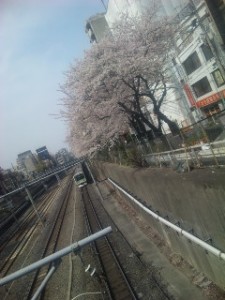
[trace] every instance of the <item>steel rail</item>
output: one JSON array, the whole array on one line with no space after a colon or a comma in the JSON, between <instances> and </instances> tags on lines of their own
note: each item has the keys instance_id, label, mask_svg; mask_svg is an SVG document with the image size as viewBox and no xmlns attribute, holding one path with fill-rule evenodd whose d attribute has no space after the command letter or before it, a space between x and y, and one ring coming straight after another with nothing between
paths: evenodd
<instances>
[{"instance_id":1,"label":"steel rail","mask_svg":"<svg viewBox=\"0 0 225 300\"><path fill-rule=\"evenodd\" d=\"M35 212L31 211L27 215L24 220L20 225L20 226L19 230L15 231L15 230L11 232L11 234L7 239L3 241L3 243L0 248L0 254L2 255L1 251L2 251L4 255L4 248L6 249L7 245L14 239L15 240L19 238L19 243L16 243L8 257L0 266L0 273L2 277L6 276L10 269L23 250L27 245L28 240L29 241L33 234L36 230L38 226L38 224L35 225L35 222L31 223L31 218L33 213ZM45 201L40 203L41 211L41 213L43 213L48 210L48 209L52 204L54 197L53 195L48 196L41 200L45 200ZM49 199L50 197L51 201L46 204L46 199ZM22 234L21 236L21 232L22 230ZM55 196L55 191L54 194Z\"/></svg>"},{"instance_id":2,"label":"steel rail","mask_svg":"<svg viewBox=\"0 0 225 300\"><path fill-rule=\"evenodd\" d=\"M5 238L4 235L0 239L0 254L3 250L12 239L17 239L18 236L22 240L24 235L25 236L26 236L26 232L25 230L35 224L35 223L34 219L32 222L31 218L33 218L34 214L33 210L29 211L29 207L28 210L23 214L19 220L21 221L19 225L20 227L17 226L16 230L11 226L7 231L7 235ZM50 194L44 195L43 200L41 197L40 199L40 203L38 209L39 209L42 216L45 216L45 214L48 209L52 204L54 200L54 197L57 191L54 191L54 195ZM22 237L20 233L20 232L24 232L23 233ZM47 203L47 206L45 202L49 201L50 200L51 201Z\"/></svg>"},{"instance_id":3,"label":"steel rail","mask_svg":"<svg viewBox=\"0 0 225 300\"><path fill-rule=\"evenodd\" d=\"M99 254L99 258L107 280L107 285L109 289L110 295L112 299L137 299L135 294L125 273L112 245L107 237L104 239L95 243L97 250ZM87 188L83 190L86 191L88 198L84 197L86 201L85 206L87 213L88 219L90 223L91 230L98 228L101 228L101 224Z\"/></svg>"},{"instance_id":4,"label":"steel rail","mask_svg":"<svg viewBox=\"0 0 225 300\"><path fill-rule=\"evenodd\" d=\"M54 252L55 252L60 234L63 223L63 221L66 211L70 195L71 188L71 184L70 182L70 186L65 195L63 194L61 202L60 207L55 215L54 220L50 229L49 230L47 241L43 249L42 253L42 257L43 257ZM38 270L35 275L29 289L27 298L30 299L32 294L37 288L40 284L40 270ZM47 266L43 268L41 272L41 276L46 275L48 271L49 266Z\"/></svg>"},{"instance_id":5,"label":"steel rail","mask_svg":"<svg viewBox=\"0 0 225 300\"><path fill-rule=\"evenodd\" d=\"M127 244L130 248L133 253L135 253L135 255L140 263L144 266L146 266L146 265L140 257L140 256L136 254L137 252L134 247L134 246L131 245L130 241L126 238L124 234L119 228L116 224L103 204L104 203L99 202L105 213L110 220L113 225L114 228L116 228L116 231L119 232L122 237ZM157 287L165 297L165 298L170 299L170 296L165 292L165 288L161 283L161 286L158 280L154 274L152 272L152 278ZM107 185L108 188L108 183L106 182L103 183ZM112 237L111 237L112 239L114 238Z\"/></svg>"},{"instance_id":6,"label":"steel rail","mask_svg":"<svg viewBox=\"0 0 225 300\"><path fill-rule=\"evenodd\" d=\"M93 234L87 237L68 246L44 258L32 264L13 273L1 279L0 280L0 286L2 286L8 283L24 276L46 265L56 261L69 254L69 253L76 252L82 249L82 248L98 239L102 238L103 237L109 233L112 232L112 228L110 226Z\"/></svg>"}]
</instances>

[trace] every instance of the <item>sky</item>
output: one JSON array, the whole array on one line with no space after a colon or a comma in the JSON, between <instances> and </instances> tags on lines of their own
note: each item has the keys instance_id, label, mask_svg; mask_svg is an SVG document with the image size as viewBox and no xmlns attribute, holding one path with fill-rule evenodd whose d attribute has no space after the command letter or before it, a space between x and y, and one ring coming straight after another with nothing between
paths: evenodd
<instances>
[{"instance_id":1,"label":"sky","mask_svg":"<svg viewBox=\"0 0 225 300\"><path fill-rule=\"evenodd\" d=\"M85 21L91 16L105 11L101 0L0 0L0 142L0 167L6 169L16 165L17 154L30 150L34 153L37 148L45 145L52 154L64 147L69 148L65 142L67 130L67 126L63 120L57 117L61 108L60 99L64 96L59 91L59 85L64 82L64 73L75 59L82 57L84 50L90 48L90 43L85 31Z\"/></svg>"}]
</instances>

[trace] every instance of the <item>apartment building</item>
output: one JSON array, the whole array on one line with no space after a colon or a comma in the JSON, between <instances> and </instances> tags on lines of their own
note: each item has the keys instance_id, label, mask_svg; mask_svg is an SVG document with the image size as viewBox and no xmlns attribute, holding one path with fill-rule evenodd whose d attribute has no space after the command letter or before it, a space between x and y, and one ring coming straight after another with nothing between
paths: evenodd
<instances>
[{"instance_id":1,"label":"apartment building","mask_svg":"<svg viewBox=\"0 0 225 300\"><path fill-rule=\"evenodd\" d=\"M225 90L225 73L224 75L225 49L224 43L225 37L225 0L158 0L161 15L168 16L172 18L178 25L178 32L174 38L174 47L171 51L171 61L167 64L175 90L169 90L161 110L172 120L176 120L179 125L184 126L220 111L225 108L224 104ZM152 2L148 0L109 0L107 11L104 16L109 28L125 13L133 15L137 14L141 14L142 11L151 6ZM149 110L151 106L147 104L144 109Z\"/></svg>"},{"instance_id":2,"label":"apartment building","mask_svg":"<svg viewBox=\"0 0 225 300\"><path fill-rule=\"evenodd\" d=\"M180 22L181 28L175 38L175 43L173 60L173 67L177 77L182 87L189 105L190 109L193 113L195 120L211 115L224 109L225 86L224 65L222 39L220 39L220 34L211 15L208 7L205 1L189 1L185 7L178 13L176 17Z\"/></svg>"},{"instance_id":3,"label":"apartment building","mask_svg":"<svg viewBox=\"0 0 225 300\"><path fill-rule=\"evenodd\" d=\"M90 17L88 20L87 19L85 31L89 37L91 43L96 43L100 41L104 36L106 34L110 31L109 30L108 24L105 18L105 14L103 13Z\"/></svg>"},{"instance_id":4,"label":"apartment building","mask_svg":"<svg viewBox=\"0 0 225 300\"><path fill-rule=\"evenodd\" d=\"M29 176L33 174L32 173L36 171L37 163L37 161L33 154L30 150L29 150L19 154L18 153L17 164L18 171L22 172L25 176Z\"/></svg>"},{"instance_id":5,"label":"apartment building","mask_svg":"<svg viewBox=\"0 0 225 300\"><path fill-rule=\"evenodd\" d=\"M121 18L126 14L133 16L140 14L147 9L151 7L153 1L145 0L109 0L107 10L104 17L108 25L108 30L113 30L113 24ZM169 90L165 99L164 103L162 107L162 111L172 120L176 120L180 124L185 120L189 120L190 114L189 108L187 104L186 99L183 93L182 89L179 84L175 83L179 86L176 90ZM153 120L154 120L154 115L151 115L151 104L147 101L143 105L143 112ZM92 26L92 29L89 33L89 37L96 42L100 41L101 38L97 40L95 37L98 35L99 37L99 28ZM159 0L159 7L160 15L165 15L166 13L163 5L161 0ZM91 28L88 22L85 29L87 33L87 28ZM97 16L95 16L88 19L91 20ZM97 15L98 19L101 15ZM167 131L167 127L165 124L165 128ZM177 81L177 78L174 79ZM173 71L171 75L174 73ZM157 120L154 121L157 122Z\"/></svg>"},{"instance_id":6,"label":"apartment building","mask_svg":"<svg viewBox=\"0 0 225 300\"><path fill-rule=\"evenodd\" d=\"M71 153L68 152L66 148L63 148L59 150L55 155L55 159L58 165L62 165L68 162L72 159L74 158L72 157Z\"/></svg>"}]
</instances>

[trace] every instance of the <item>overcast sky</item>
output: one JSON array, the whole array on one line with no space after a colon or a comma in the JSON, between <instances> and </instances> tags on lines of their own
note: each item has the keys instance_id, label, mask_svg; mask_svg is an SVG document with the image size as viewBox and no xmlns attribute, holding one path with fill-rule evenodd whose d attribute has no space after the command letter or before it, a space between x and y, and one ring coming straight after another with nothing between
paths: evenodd
<instances>
[{"instance_id":1,"label":"overcast sky","mask_svg":"<svg viewBox=\"0 0 225 300\"><path fill-rule=\"evenodd\" d=\"M1 134L0 139L1 143L0 152L0 166L5 169L15 165L18 153L29 150L33 152L40 147L46 145L50 152L54 153L62 147L67 147L65 142L66 132L66 125L62 120L56 119L53 115L58 114L60 109L59 100L62 95L58 90L60 83L64 81L63 73L74 59L82 56L84 50L91 46L85 31L85 21L91 16L104 10L101 0L0 0L0 116Z\"/></svg>"}]
</instances>

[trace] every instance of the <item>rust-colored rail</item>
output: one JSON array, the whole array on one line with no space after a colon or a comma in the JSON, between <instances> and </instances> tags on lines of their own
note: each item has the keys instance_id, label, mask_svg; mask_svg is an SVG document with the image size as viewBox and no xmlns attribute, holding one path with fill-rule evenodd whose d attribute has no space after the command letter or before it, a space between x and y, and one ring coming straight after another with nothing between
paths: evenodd
<instances>
[{"instance_id":1,"label":"rust-colored rail","mask_svg":"<svg viewBox=\"0 0 225 300\"><path fill-rule=\"evenodd\" d=\"M1 241L0 251L0 255L2 256L6 255L5 252L9 251L8 248L9 243L12 243L12 241L17 241L13 243L13 246L10 247L10 251L9 255L7 252L7 259L3 260L2 261L0 265L0 273L1 277L4 277L10 270L10 269L16 260L17 258L23 250L27 243L36 229L37 223L35 227L35 215L33 211L33 210L27 213L27 215L21 223L20 221L19 227L15 229L16 228L12 228L10 232L7 232L7 235L5 239ZM43 217L44 214L48 209L51 204L51 202L45 203L47 201L42 201L39 206L39 209Z\"/></svg>"},{"instance_id":2,"label":"rust-colored rail","mask_svg":"<svg viewBox=\"0 0 225 300\"><path fill-rule=\"evenodd\" d=\"M103 239L95 242L96 247L102 267L110 295L111 299L118 300L128 300L137 299L137 298L131 286L115 253L113 249L113 245L109 241L107 237ZM82 193L85 209L89 223L92 233L97 231L101 229L101 225L96 213L89 194L87 188L83 188Z\"/></svg>"},{"instance_id":3,"label":"rust-colored rail","mask_svg":"<svg viewBox=\"0 0 225 300\"><path fill-rule=\"evenodd\" d=\"M58 240L61 230L63 224L63 220L66 212L68 201L70 196L71 190L72 181L71 181L69 186L64 197L62 197L61 205L59 207L57 214L55 214L54 222L52 224L51 228L49 228L48 237L46 240L46 244L44 245L43 246L43 251L42 251L40 259L53 253L56 249L57 244ZM35 273L30 283L25 296L23 299L31 299L33 295L47 274L51 266L45 266L40 269ZM43 296L44 292L42 292L41 298L45 297Z\"/></svg>"}]
</instances>

